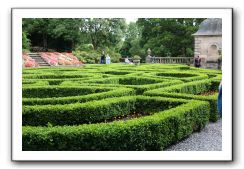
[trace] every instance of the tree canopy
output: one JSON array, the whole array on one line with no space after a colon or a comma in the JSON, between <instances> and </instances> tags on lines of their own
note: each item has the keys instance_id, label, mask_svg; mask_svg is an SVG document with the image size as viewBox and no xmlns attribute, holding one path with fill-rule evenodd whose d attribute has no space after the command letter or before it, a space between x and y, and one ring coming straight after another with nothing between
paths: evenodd
<instances>
[{"instance_id":1,"label":"tree canopy","mask_svg":"<svg viewBox=\"0 0 244 169\"><path fill-rule=\"evenodd\" d=\"M148 48L150 48L153 55L162 57L169 56L175 57L180 56L193 56L194 46L194 38L192 34L197 31L199 24L205 19L201 18L139 18L136 22L126 23L126 19L122 18L25 18L22 23L23 33L22 32L23 49L31 49L36 46L41 47L43 50L66 51L82 50L87 51L100 51L105 49L113 53L119 53L123 56L130 56L139 55L145 58Z\"/></svg>"},{"instance_id":2,"label":"tree canopy","mask_svg":"<svg viewBox=\"0 0 244 169\"><path fill-rule=\"evenodd\" d=\"M199 25L204 19L185 18L187 19L181 18L183 19L171 18L139 18L137 22L138 26L142 29L140 42L140 46L145 50L149 48L152 50L152 54L158 56L171 56L175 57L180 56L192 56L194 48L194 37L191 35L197 30Z\"/></svg>"}]
</instances>

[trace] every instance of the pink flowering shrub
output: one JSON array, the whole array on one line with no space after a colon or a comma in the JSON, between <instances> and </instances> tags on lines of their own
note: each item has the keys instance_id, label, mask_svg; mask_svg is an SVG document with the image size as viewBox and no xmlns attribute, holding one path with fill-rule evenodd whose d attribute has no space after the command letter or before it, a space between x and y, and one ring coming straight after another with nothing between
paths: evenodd
<instances>
[{"instance_id":1,"label":"pink flowering shrub","mask_svg":"<svg viewBox=\"0 0 244 169\"><path fill-rule=\"evenodd\" d=\"M26 67L35 67L35 61L29 60L27 60L24 65Z\"/></svg>"},{"instance_id":2,"label":"pink flowering shrub","mask_svg":"<svg viewBox=\"0 0 244 169\"><path fill-rule=\"evenodd\" d=\"M54 52L41 52L40 54L43 59L48 63L53 66L57 66L58 64L58 59L56 55L55 56Z\"/></svg>"},{"instance_id":3,"label":"pink flowering shrub","mask_svg":"<svg viewBox=\"0 0 244 169\"><path fill-rule=\"evenodd\" d=\"M37 62L33 59L26 53L23 52L22 55L22 63L24 67L38 67L39 66Z\"/></svg>"},{"instance_id":4,"label":"pink flowering shrub","mask_svg":"<svg viewBox=\"0 0 244 169\"><path fill-rule=\"evenodd\" d=\"M79 65L83 64L83 63L79 61L77 57L76 57L71 53L67 53L51 52L42 52L40 53L42 58L51 65L53 66L62 65Z\"/></svg>"},{"instance_id":5,"label":"pink flowering shrub","mask_svg":"<svg viewBox=\"0 0 244 169\"><path fill-rule=\"evenodd\" d=\"M65 65L74 65L78 66L82 64L84 64L78 60L78 58L71 53L67 53L51 52L41 52L39 53L43 59L44 60L52 66ZM26 67L35 67L39 66L37 62L33 59L26 53L24 53L22 54L23 66Z\"/></svg>"},{"instance_id":6,"label":"pink flowering shrub","mask_svg":"<svg viewBox=\"0 0 244 169\"><path fill-rule=\"evenodd\" d=\"M72 64L73 65L79 65L84 64L80 61L79 60L79 59L71 53L65 53L64 55L68 57L68 59L69 57Z\"/></svg>"}]
</instances>

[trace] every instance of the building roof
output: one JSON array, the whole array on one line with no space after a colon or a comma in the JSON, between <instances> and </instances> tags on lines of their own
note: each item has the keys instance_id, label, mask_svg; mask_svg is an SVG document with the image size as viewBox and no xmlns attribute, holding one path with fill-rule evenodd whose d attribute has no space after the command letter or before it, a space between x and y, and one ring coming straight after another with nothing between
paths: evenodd
<instances>
[{"instance_id":1,"label":"building roof","mask_svg":"<svg viewBox=\"0 0 244 169\"><path fill-rule=\"evenodd\" d=\"M222 35L222 19L220 18L209 18L207 19L206 19L201 23L197 32L192 35L198 36L196 35Z\"/></svg>"}]
</instances>

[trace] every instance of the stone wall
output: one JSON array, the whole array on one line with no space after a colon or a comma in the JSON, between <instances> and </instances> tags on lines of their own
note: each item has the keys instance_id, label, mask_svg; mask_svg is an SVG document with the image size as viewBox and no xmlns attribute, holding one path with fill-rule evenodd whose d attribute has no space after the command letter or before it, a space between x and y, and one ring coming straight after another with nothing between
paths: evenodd
<instances>
[{"instance_id":1,"label":"stone wall","mask_svg":"<svg viewBox=\"0 0 244 169\"><path fill-rule=\"evenodd\" d=\"M195 48L194 55L195 57L199 55L202 60L202 62L213 61L217 61L219 57L218 50L221 50L222 48L222 36L195 36Z\"/></svg>"}]
</instances>

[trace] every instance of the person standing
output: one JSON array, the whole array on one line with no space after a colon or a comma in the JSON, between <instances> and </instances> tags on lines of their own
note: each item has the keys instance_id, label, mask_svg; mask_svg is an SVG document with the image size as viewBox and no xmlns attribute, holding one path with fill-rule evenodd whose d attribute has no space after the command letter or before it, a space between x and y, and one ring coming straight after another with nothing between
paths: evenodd
<instances>
[{"instance_id":1,"label":"person standing","mask_svg":"<svg viewBox=\"0 0 244 169\"><path fill-rule=\"evenodd\" d=\"M201 59L198 55L194 60L194 63L195 67L199 68L201 65Z\"/></svg>"},{"instance_id":2,"label":"person standing","mask_svg":"<svg viewBox=\"0 0 244 169\"><path fill-rule=\"evenodd\" d=\"M222 117L222 80L219 87L219 90L217 104L218 112L220 117Z\"/></svg>"},{"instance_id":3,"label":"person standing","mask_svg":"<svg viewBox=\"0 0 244 169\"><path fill-rule=\"evenodd\" d=\"M128 56L125 58L125 64L134 64L129 60Z\"/></svg>"},{"instance_id":4,"label":"person standing","mask_svg":"<svg viewBox=\"0 0 244 169\"><path fill-rule=\"evenodd\" d=\"M125 61L125 64L129 64L130 62L127 56L124 61Z\"/></svg>"},{"instance_id":5,"label":"person standing","mask_svg":"<svg viewBox=\"0 0 244 169\"><path fill-rule=\"evenodd\" d=\"M105 57L104 52L103 50L100 60L100 64L105 64Z\"/></svg>"},{"instance_id":6,"label":"person standing","mask_svg":"<svg viewBox=\"0 0 244 169\"><path fill-rule=\"evenodd\" d=\"M111 59L109 55L107 53L106 60L106 64L110 64L111 63Z\"/></svg>"}]
</instances>

